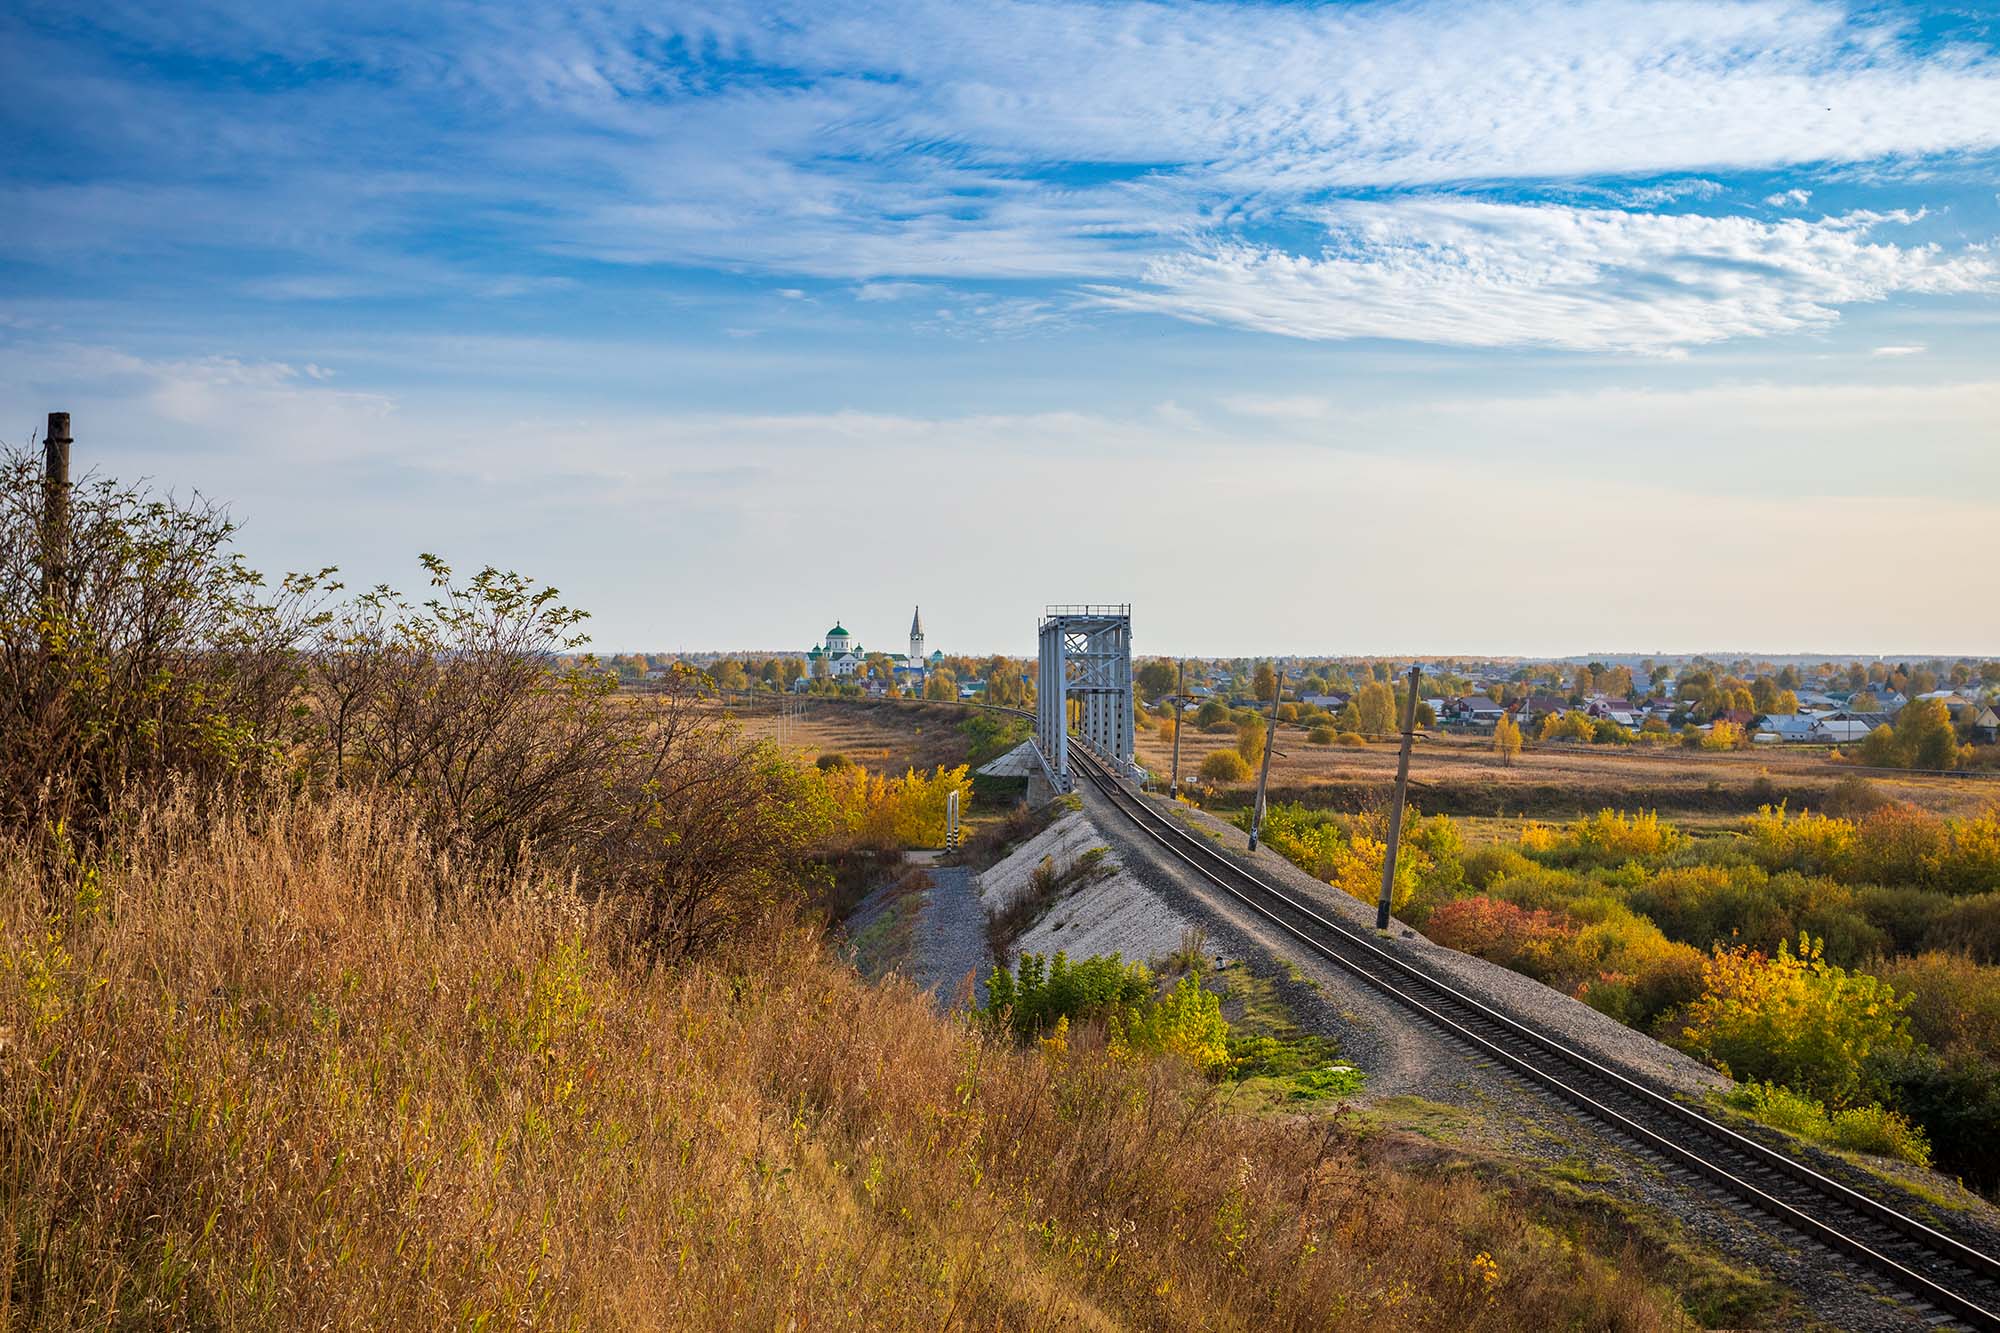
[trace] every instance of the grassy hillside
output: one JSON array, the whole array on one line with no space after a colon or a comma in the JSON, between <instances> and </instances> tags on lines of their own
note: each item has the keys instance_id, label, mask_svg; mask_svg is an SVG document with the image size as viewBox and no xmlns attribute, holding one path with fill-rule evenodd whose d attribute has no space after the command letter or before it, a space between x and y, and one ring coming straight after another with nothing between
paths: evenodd
<instances>
[{"instance_id":1,"label":"grassy hillside","mask_svg":"<svg viewBox=\"0 0 2000 1333\"><path fill-rule=\"evenodd\" d=\"M561 874L466 877L429 848L393 802L343 797L249 816L172 807L149 815L92 864L52 868L22 842L0 847L0 1227L0 1325L19 1328L531 1327L536 1328L1651 1328L1674 1324L1671 1303L1630 1254L1607 1262L1468 1176L1413 1171L1336 1124L1221 1114L1207 1085L1176 1063L1110 1060L1087 1031L1063 1046L1016 1047L935 1014L925 998L896 983L870 987L780 915L709 957L671 967L641 965Z\"/></svg>"}]
</instances>

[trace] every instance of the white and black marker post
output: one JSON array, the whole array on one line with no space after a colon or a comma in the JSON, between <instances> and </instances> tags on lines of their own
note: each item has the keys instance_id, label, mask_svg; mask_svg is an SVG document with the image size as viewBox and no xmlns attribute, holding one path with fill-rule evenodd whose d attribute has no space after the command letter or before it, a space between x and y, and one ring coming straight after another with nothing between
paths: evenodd
<instances>
[{"instance_id":1,"label":"white and black marker post","mask_svg":"<svg viewBox=\"0 0 2000 1333\"><path fill-rule=\"evenodd\" d=\"M1274 690L1253 812L1253 819L1249 842L1249 850L1254 853L1258 848L1261 832L1261 826L1266 810L1266 787L1275 742L1278 702L1282 695L1284 673L1282 667L1275 671Z\"/></svg>"},{"instance_id":2,"label":"white and black marker post","mask_svg":"<svg viewBox=\"0 0 2000 1333\"><path fill-rule=\"evenodd\" d=\"M1421 667L1413 663L1408 672L1408 696L1406 700L1393 802L1390 813L1382 883L1378 906L1376 928L1379 932L1389 929L1392 897L1407 788L1408 771L1414 731L1418 689Z\"/></svg>"}]
</instances>

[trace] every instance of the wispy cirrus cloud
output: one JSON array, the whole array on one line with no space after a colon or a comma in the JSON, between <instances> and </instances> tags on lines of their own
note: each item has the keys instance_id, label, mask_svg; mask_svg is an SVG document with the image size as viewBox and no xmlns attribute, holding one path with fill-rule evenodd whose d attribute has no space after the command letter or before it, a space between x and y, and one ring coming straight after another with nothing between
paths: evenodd
<instances>
[{"instance_id":1,"label":"wispy cirrus cloud","mask_svg":"<svg viewBox=\"0 0 2000 1333\"><path fill-rule=\"evenodd\" d=\"M2000 153L2000 56L1987 45L1940 43L1919 30L1920 10L1813 0L1398 0L1352 5L1013 0L972 7L941 0L670 3L630 0L413 8L371 0L273 13L249 0L197 0L167 8L106 0L84 29L66 6L30 3L14 21L27 55L0 59L22 94L3 116L25 141L65 142L99 179L48 184L10 172L5 250L59 263L108 252L232 249L311 269L260 275L255 291L305 300L380 295L386 283L451 284L483 299L536 290L532 264L672 266L854 283L865 296L917 280L1048 285L1010 307L1059 304L1074 287L1116 288L1092 300L1308 338L1394 336L1462 343L1660 351L1823 324L1845 304L1928 290L1981 290L1983 257L1859 241L1855 224L1833 219L1799 234L1739 215L1724 177L1757 174L1744 206L1803 207L1812 191L1770 175L1869 172L1880 187ZM60 116L49 73L82 34L110 34L150 66L100 57L84 71L125 113L78 127ZM197 87L152 71L182 56L227 75ZM1455 212L1432 199L1442 191L1477 194L1485 213ZM1927 202L1914 182L1897 205Z\"/></svg>"},{"instance_id":2,"label":"wispy cirrus cloud","mask_svg":"<svg viewBox=\"0 0 2000 1333\"><path fill-rule=\"evenodd\" d=\"M1097 299L1116 309L1150 311L1324 339L1379 337L1468 346L1546 346L1580 350L1669 352L1733 337L1767 335L1831 323L1840 307L1902 294L2000 292L2000 262L1986 249L1947 255L1933 245L1899 245L1875 238L1880 230L1911 218L1862 212L1815 222L1640 213L1549 205L1526 206L1431 198L1387 204L1345 203L1322 210L1327 242L1317 256L1229 243L1154 261L1143 285L1096 288Z\"/></svg>"}]
</instances>

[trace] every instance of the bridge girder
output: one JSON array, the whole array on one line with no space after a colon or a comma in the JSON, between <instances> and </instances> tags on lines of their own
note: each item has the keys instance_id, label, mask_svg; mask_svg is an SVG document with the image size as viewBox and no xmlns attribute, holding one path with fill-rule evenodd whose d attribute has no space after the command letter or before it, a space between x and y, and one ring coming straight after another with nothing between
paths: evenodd
<instances>
[{"instance_id":1,"label":"bridge girder","mask_svg":"<svg viewBox=\"0 0 2000 1333\"><path fill-rule=\"evenodd\" d=\"M1126 775L1135 775L1130 604L1047 606L1039 627L1036 749L1054 790L1067 793L1074 785L1068 759L1072 725L1078 740Z\"/></svg>"}]
</instances>

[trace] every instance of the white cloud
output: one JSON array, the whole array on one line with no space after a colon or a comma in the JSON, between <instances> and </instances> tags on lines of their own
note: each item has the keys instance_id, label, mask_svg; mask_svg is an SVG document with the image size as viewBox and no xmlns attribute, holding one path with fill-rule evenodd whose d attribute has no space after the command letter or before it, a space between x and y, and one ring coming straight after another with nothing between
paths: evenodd
<instances>
[{"instance_id":1,"label":"white cloud","mask_svg":"<svg viewBox=\"0 0 2000 1333\"><path fill-rule=\"evenodd\" d=\"M1764 202L1767 206L1778 207L1803 208L1811 199L1811 191L1801 188L1793 188L1765 197Z\"/></svg>"},{"instance_id":2,"label":"white cloud","mask_svg":"<svg viewBox=\"0 0 2000 1333\"><path fill-rule=\"evenodd\" d=\"M1884 358L1897 358L1921 355L1928 349L1923 344L1879 345L1873 349L1872 356Z\"/></svg>"},{"instance_id":3,"label":"white cloud","mask_svg":"<svg viewBox=\"0 0 2000 1333\"><path fill-rule=\"evenodd\" d=\"M1741 384L1694 392L1634 391L1432 399L1399 406L1325 398L1231 400L1232 420L1182 396L1138 402L1130 411L673 413L624 408L514 410L475 395L389 400L341 395L279 365L220 358L159 362L77 345L21 356L0 357L0 402L78 403L79 462L232 499L255 566L269 570L341 563L354 585L412 577L415 552L435 549L465 568L493 560L548 580L592 612L600 644L628 648L800 646L838 610L871 641L907 624L909 602L921 600L942 648L1027 651L1038 606L1065 597L1134 600L1146 651L1569 651L1608 646L2000 650L1999 626L1965 620L1958 582L1909 580L1894 562L1857 562L1842 571L1843 618L1831 629L1820 601L1775 599L1743 569L1785 569L1835 531L1858 549L1923 549L1939 568L1986 569L2000 558L2000 458L1989 446L2000 382L1915 386ZM1160 533L1194 533L1213 550L1247 551L1288 577L1245 586L1231 561L1159 562ZM824 582L794 576L825 564L825 513L843 516L843 561L888 574L854 583L844 607L826 607ZM1407 586L1448 586L1471 569L1510 595L1439 616L1408 598ZM1404 583L1354 582L1350 571L1414 528ZM1345 588L1338 614L1300 611L1299 586ZM988 567L996 514L1004 516L1010 576L995 586ZM659 570L687 566L710 571L697 596L661 584ZM1658 588L1669 556L1673 597L1632 597L1632 588Z\"/></svg>"},{"instance_id":4,"label":"white cloud","mask_svg":"<svg viewBox=\"0 0 2000 1333\"><path fill-rule=\"evenodd\" d=\"M1583 350L1663 352L1740 336L1767 335L1830 324L1841 306L1911 292L2000 292L2000 265L1984 250L1948 256L1931 246L1900 246L1873 238L1878 229L1911 217L1858 212L1814 222L1655 214L1430 198L1391 203L1342 203L1322 210L1329 240L1318 258L1227 241L1151 263L1143 286L1096 288L1097 299L1112 308L1152 311L1315 339L1388 338L1471 346L1544 346Z\"/></svg>"},{"instance_id":5,"label":"white cloud","mask_svg":"<svg viewBox=\"0 0 2000 1333\"><path fill-rule=\"evenodd\" d=\"M212 233L286 244L306 195L321 229L358 239L441 203L461 217L469 197L545 248L619 261L705 263L852 279L955 276L1101 279L1126 275L1176 233L1262 224L1329 193L1480 182L1562 191L1586 182L1633 207L1712 197L1720 183L1678 173L1911 160L2000 149L2000 57L1979 47L1925 48L1871 5L1803 0L1420 0L1349 6L1001 0L969 8L952 0L725 0L691 9L642 0L601 0L583 9L526 2L431 9L387 24L360 12L278 24L253 0L195 0L162 13L135 3L103 5L96 22L163 51L311 64L313 99L298 116L270 114L289 93L236 94L218 117L150 89L116 123L156 126L145 163L210 150L213 125L285 125L285 134L239 129L223 154L231 185L190 185L220 172L172 171L153 208L120 210L114 225L85 189L17 190L10 216L53 219L87 208L84 245L100 253L118 226L135 246ZM438 126L401 173L385 170L377 144L407 139L412 125ZM260 208L240 182L251 176L276 182ZM324 79L328 67L364 73L362 87Z\"/></svg>"},{"instance_id":6,"label":"white cloud","mask_svg":"<svg viewBox=\"0 0 2000 1333\"><path fill-rule=\"evenodd\" d=\"M910 282L876 281L861 284L855 288L854 297L859 302L891 302L929 292L937 292L942 290L931 284Z\"/></svg>"}]
</instances>

